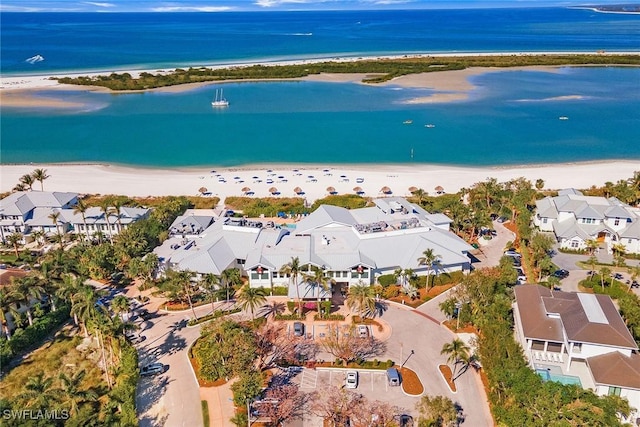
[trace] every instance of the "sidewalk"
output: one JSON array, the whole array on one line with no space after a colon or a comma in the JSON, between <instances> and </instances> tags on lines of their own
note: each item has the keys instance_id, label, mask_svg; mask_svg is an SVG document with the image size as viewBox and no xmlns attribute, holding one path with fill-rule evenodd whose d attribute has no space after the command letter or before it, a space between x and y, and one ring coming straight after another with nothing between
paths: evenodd
<instances>
[{"instance_id":1,"label":"sidewalk","mask_svg":"<svg viewBox=\"0 0 640 427\"><path fill-rule=\"evenodd\" d=\"M200 387L200 399L207 402L208 406L210 426L221 427L235 427L235 425L229 420L235 416L235 407L233 401L233 395L231 389L231 385L234 381L233 379L221 386L215 387Z\"/></svg>"}]
</instances>

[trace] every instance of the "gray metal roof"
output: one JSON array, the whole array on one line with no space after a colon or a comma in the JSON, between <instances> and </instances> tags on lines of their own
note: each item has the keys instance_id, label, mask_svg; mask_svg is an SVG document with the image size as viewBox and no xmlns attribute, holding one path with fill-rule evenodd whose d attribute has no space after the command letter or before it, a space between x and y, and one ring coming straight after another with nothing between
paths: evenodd
<instances>
[{"instance_id":1,"label":"gray metal roof","mask_svg":"<svg viewBox=\"0 0 640 427\"><path fill-rule=\"evenodd\" d=\"M24 215L36 207L57 208L68 206L76 202L78 194L67 192L53 192L29 191L27 192L16 192L11 194L0 201L0 215Z\"/></svg>"}]
</instances>

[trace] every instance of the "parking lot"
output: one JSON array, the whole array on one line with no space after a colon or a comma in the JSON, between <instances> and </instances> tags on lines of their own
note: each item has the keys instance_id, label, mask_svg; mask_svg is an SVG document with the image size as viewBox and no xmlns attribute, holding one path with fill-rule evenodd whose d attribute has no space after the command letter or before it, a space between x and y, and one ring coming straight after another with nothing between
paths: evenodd
<instances>
[{"instance_id":1,"label":"parking lot","mask_svg":"<svg viewBox=\"0 0 640 427\"><path fill-rule=\"evenodd\" d=\"M400 386L389 386L384 369L379 371L359 369L333 369L323 368L311 369L305 368L292 380L300 385L300 391L307 392L320 391L333 387L343 388L345 384L346 376L347 371L358 371L358 384L356 389L346 389L350 392L359 393L371 401L377 400L390 403L403 409L402 413L417 416L415 409L415 405L419 401L420 397L412 397L405 394Z\"/></svg>"}]
</instances>

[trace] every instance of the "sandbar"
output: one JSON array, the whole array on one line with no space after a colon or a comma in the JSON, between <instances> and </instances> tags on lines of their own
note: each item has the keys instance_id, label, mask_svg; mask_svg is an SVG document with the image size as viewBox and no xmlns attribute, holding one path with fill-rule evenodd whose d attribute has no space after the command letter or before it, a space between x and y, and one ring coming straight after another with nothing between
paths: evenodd
<instances>
[{"instance_id":1,"label":"sandbar","mask_svg":"<svg viewBox=\"0 0 640 427\"><path fill-rule=\"evenodd\" d=\"M408 196L410 187L417 187L434 196L436 187L441 185L446 193L453 193L489 178L496 178L500 183L523 176L533 183L538 179L544 180L545 189L577 188L582 189L630 178L640 167L637 161L611 161L494 167L465 167L429 164L407 165L377 164L326 164L322 165L306 164L261 164L230 168L222 167L174 169L164 168L146 168L99 164L38 164L2 165L0 173L0 192L11 191L22 175L30 173L37 168L45 168L50 178L44 181L44 191L66 191L84 194L118 194L133 196L201 195L220 197L222 201L229 196L242 196L249 192L251 197L303 197L310 203L328 195L328 188L333 187L338 194L355 194L355 187L361 187L363 195L369 197ZM392 191L385 195L380 191L386 186ZM300 187L302 194L294 193L295 187ZM34 191L40 190L40 183L34 185Z\"/></svg>"}]
</instances>

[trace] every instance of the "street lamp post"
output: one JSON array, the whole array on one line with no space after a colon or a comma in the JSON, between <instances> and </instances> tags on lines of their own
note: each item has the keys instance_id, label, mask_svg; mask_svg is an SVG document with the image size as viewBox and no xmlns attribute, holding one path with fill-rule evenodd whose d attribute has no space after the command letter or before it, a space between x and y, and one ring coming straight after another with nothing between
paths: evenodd
<instances>
[{"instance_id":1,"label":"street lamp post","mask_svg":"<svg viewBox=\"0 0 640 427\"><path fill-rule=\"evenodd\" d=\"M402 363L401 368L404 367L404 366L411 356L415 353L414 350L411 350L410 353L404 362Z\"/></svg>"}]
</instances>

